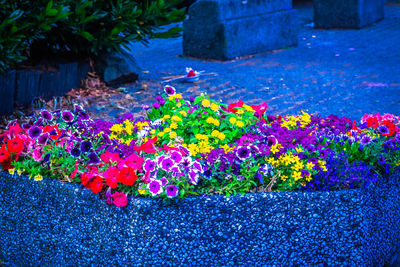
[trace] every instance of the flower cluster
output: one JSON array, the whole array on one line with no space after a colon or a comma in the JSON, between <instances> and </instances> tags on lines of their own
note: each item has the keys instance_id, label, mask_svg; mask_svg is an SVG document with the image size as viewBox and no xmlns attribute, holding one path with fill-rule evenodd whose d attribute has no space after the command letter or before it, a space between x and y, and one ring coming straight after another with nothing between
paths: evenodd
<instances>
[{"instance_id":1,"label":"flower cluster","mask_svg":"<svg viewBox=\"0 0 400 267\"><path fill-rule=\"evenodd\" d=\"M247 105L241 100L228 105L212 100L205 94L185 100L172 86L165 86L164 95L155 97L154 102L144 106L145 117L137 117L132 114L125 114L113 122L91 120L82 107L76 105L73 110L51 112L44 110L35 113L25 122L10 121L6 131L0 135L0 165L14 175L26 174L39 182L45 176L79 184L95 193L105 197L107 203L122 207L128 205L128 196L161 198L168 199L193 195L234 194L249 192L288 190L329 190L348 189L366 186L391 173L400 165L400 118L390 114L364 115L360 123L333 115L323 117L302 111L299 115L283 116L266 114L267 104Z\"/></svg>"}]
</instances>

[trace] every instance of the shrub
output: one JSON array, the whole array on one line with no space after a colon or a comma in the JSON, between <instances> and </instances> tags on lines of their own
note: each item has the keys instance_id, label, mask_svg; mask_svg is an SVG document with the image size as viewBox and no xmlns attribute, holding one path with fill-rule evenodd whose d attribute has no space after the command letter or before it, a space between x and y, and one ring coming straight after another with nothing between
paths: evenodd
<instances>
[{"instance_id":1,"label":"shrub","mask_svg":"<svg viewBox=\"0 0 400 267\"><path fill-rule=\"evenodd\" d=\"M28 58L39 58L45 55L52 55L59 54L80 57L95 56L104 52L119 51L122 45L127 48L126 44L131 40L146 42L151 38L166 38L178 36L181 30L178 26L159 31L162 26L182 20L185 13L175 7L182 0L148 0L142 1L120 0L105 1L97 0L39 0L33 5L31 1L21 0L0 0L0 14L4 19L0 26L0 73Z\"/></svg>"}]
</instances>

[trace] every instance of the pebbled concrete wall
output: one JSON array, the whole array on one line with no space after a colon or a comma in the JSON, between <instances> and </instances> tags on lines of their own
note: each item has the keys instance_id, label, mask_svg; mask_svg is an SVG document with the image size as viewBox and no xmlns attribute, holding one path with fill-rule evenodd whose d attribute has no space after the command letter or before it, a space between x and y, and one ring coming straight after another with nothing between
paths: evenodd
<instances>
[{"instance_id":1,"label":"pebbled concrete wall","mask_svg":"<svg viewBox=\"0 0 400 267\"><path fill-rule=\"evenodd\" d=\"M209 265L239 266L266 265L270 266L307 265L324 265L381 266L385 263L396 263L396 252L400 243L400 171L386 181L382 181L366 189L326 192L281 192L246 194L227 198L222 196L194 197L167 203L160 200L140 198L131 199L126 208L108 207L103 199L76 184L69 184L46 178L38 183L24 176L14 176L4 173L0 173L0 260L6 265L45 265L131 265L138 266L149 265L166 266Z\"/></svg>"}]
</instances>

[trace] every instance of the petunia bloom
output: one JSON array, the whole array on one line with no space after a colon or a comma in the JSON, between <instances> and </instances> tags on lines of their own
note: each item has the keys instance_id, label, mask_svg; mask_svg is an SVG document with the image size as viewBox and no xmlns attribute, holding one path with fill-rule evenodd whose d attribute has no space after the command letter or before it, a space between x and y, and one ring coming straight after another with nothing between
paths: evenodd
<instances>
[{"instance_id":1,"label":"petunia bloom","mask_svg":"<svg viewBox=\"0 0 400 267\"><path fill-rule=\"evenodd\" d=\"M161 194L163 192L162 183L162 182L158 180L154 180L150 182L147 187L152 195L153 196L155 196Z\"/></svg>"},{"instance_id":2,"label":"petunia bloom","mask_svg":"<svg viewBox=\"0 0 400 267\"><path fill-rule=\"evenodd\" d=\"M113 204L118 207L125 207L127 204L127 197L125 193L121 192L115 192L112 196Z\"/></svg>"},{"instance_id":3,"label":"petunia bloom","mask_svg":"<svg viewBox=\"0 0 400 267\"><path fill-rule=\"evenodd\" d=\"M174 185L170 185L166 187L166 194L168 198L172 198L177 197L179 192L178 187L179 186Z\"/></svg>"}]
</instances>

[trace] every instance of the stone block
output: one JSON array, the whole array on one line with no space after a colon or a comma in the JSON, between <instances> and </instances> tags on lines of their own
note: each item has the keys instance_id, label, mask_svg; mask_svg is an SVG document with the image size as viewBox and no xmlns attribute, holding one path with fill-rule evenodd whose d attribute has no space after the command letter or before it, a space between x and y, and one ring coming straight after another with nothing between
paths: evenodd
<instances>
[{"instance_id":1,"label":"stone block","mask_svg":"<svg viewBox=\"0 0 400 267\"><path fill-rule=\"evenodd\" d=\"M57 96L62 95L63 87L64 89L64 83L60 81L61 76L59 70L50 70L41 73L38 96L47 100L51 99L53 96Z\"/></svg>"},{"instance_id":2,"label":"stone block","mask_svg":"<svg viewBox=\"0 0 400 267\"><path fill-rule=\"evenodd\" d=\"M245 1L225 0L221 1L213 0L200 0L191 6L188 19L184 21L183 44L183 50L185 55L201 58L220 59L224 60L246 55L297 45L298 41L298 26L297 11L291 8L291 1L283 0L249 0Z\"/></svg>"},{"instance_id":3,"label":"stone block","mask_svg":"<svg viewBox=\"0 0 400 267\"><path fill-rule=\"evenodd\" d=\"M314 0L314 23L316 28L361 28L384 18L384 12L385 0Z\"/></svg>"},{"instance_id":4,"label":"stone block","mask_svg":"<svg viewBox=\"0 0 400 267\"><path fill-rule=\"evenodd\" d=\"M60 82L61 84L60 89L60 93L63 95L70 91L70 90L74 88L78 88L80 84L80 80L78 76L78 63L76 62L72 62L68 63L60 64L59 68L60 76Z\"/></svg>"},{"instance_id":5,"label":"stone block","mask_svg":"<svg viewBox=\"0 0 400 267\"><path fill-rule=\"evenodd\" d=\"M0 75L0 97L1 95L0 102L0 116L9 115L13 113L14 109L14 103L15 81L15 70L12 70L2 75Z\"/></svg>"},{"instance_id":6,"label":"stone block","mask_svg":"<svg viewBox=\"0 0 400 267\"><path fill-rule=\"evenodd\" d=\"M17 105L28 106L32 101L38 94L40 79L40 72L31 70L18 70L16 73L16 83L15 102Z\"/></svg>"}]
</instances>

